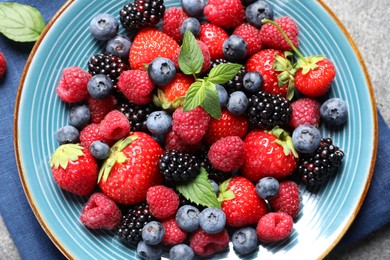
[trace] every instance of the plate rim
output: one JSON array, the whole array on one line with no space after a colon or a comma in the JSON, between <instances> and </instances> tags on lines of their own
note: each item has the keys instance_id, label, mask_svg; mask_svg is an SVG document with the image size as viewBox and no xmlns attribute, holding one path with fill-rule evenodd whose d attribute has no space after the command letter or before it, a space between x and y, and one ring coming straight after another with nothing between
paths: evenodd
<instances>
[{"instance_id":1,"label":"plate rim","mask_svg":"<svg viewBox=\"0 0 390 260\"><path fill-rule=\"evenodd\" d=\"M32 192L24 176L25 172L21 158L18 127L19 111L23 88L28 71L37 51L46 35L56 21L75 0L67 0L54 15L48 23L35 44L28 58L22 73L16 96L14 111L14 148L15 156L19 177L25 194L29 204L34 214L40 225L53 243L66 258L71 259L77 258L71 254L56 235L50 229L43 219L42 214L36 205L32 196ZM356 217L364 201L371 183L374 172L378 143L378 119L377 112L374 89L372 83L367 67L357 45L348 31L345 26L331 8L322 0L315 0L326 12L336 24L348 41L352 49L358 60L363 73L370 96L370 104L373 112L372 116L373 122L374 138L373 142L371 163L369 173L361 196L351 216L348 220L343 228L334 240L321 255L320 259L324 259L338 243L347 231Z\"/></svg>"}]
</instances>

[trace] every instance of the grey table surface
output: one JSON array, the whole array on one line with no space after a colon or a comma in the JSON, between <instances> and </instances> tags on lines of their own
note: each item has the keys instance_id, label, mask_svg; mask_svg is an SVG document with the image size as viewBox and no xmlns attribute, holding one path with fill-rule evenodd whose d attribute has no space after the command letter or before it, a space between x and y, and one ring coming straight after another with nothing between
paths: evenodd
<instances>
[{"instance_id":1,"label":"grey table surface","mask_svg":"<svg viewBox=\"0 0 390 260\"><path fill-rule=\"evenodd\" d=\"M374 87L377 104L387 123L390 123L390 88L385 85L389 84L387 78L390 66L389 62L390 36L390 0L372 0L368 1L346 0L342 1L338 0L323 0L334 12L344 24L357 44L366 63ZM390 224L376 231L369 235L364 239L338 252L332 252L326 259L341 259L345 260L360 259L390 259ZM0 215L0 260L15 260L20 258L4 223Z\"/></svg>"}]
</instances>

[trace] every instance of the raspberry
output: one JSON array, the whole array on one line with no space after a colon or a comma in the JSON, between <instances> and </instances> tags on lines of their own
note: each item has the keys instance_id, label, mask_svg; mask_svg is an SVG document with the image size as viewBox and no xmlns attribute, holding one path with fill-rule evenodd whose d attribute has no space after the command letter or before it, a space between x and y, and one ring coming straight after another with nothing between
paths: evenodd
<instances>
[{"instance_id":1,"label":"raspberry","mask_svg":"<svg viewBox=\"0 0 390 260\"><path fill-rule=\"evenodd\" d=\"M0 53L0 78L3 78L6 72L7 67L7 63L3 53L1 51Z\"/></svg>"},{"instance_id":2,"label":"raspberry","mask_svg":"<svg viewBox=\"0 0 390 260\"><path fill-rule=\"evenodd\" d=\"M242 4L241 0L209 0L207 4L204 9L204 13L207 19L213 24L223 27L230 28L234 28L240 25L244 21L245 15L245 10Z\"/></svg>"},{"instance_id":3,"label":"raspberry","mask_svg":"<svg viewBox=\"0 0 390 260\"><path fill-rule=\"evenodd\" d=\"M210 117L207 112L200 107L198 107L192 110L187 112L183 112L183 107L176 109L173 115L172 130L175 131L178 136L187 143L191 144L195 144L199 143L205 134L207 130L210 119Z\"/></svg>"},{"instance_id":4,"label":"raspberry","mask_svg":"<svg viewBox=\"0 0 390 260\"><path fill-rule=\"evenodd\" d=\"M87 88L88 81L91 77L91 75L80 67L74 67L69 67L64 69L61 77L56 89L57 94L63 102L72 103L78 102L82 101L88 97L89 95Z\"/></svg>"},{"instance_id":5,"label":"raspberry","mask_svg":"<svg viewBox=\"0 0 390 260\"><path fill-rule=\"evenodd\" d=\"M165 141L165 149L171 151L176 151L189 153L193 153L197 151L201 147L202 143L200 142L196 144L189 144L182 140L182 139L176 132L172 131L170 131L167 135Z\"/></svg>"},{"instance_id":6,"label":"raspberry","mask_svg":"<svg viewBox=\"0 0 390 260\"><path fill-rule=\"evenodd\" d=\"M178 7L171 7L166 10L163 17L162 22L162 29L166 34L170 36L174 39L179 42L182 38L180 34L180 28L185 19L187 19L189 16L185 13L183 9Z\"/></svg>"},{"instance_id":7,"label":"raspberry","mask_svg":"<svg viewBox=\"0 0 390 260\"><path fill-rule=\"evenodd\" d=\"M113 110L107 114L101 122L100 125L101 132L104 137L110 140L118 140L123 137L124 137L129 134L131 128L130 123L124 114L123 114L117 110Z\"/></svg>"},{"instance_id":8,"label":"raspberry","mask_svg":"<svg viewBox=\"0 0 390 260\"><path fill-rule=\"evenodd\" d=\"M114 109L114 107L116 103L116 99L114 96L110 96L106 98L101 100L98 100L91 97L88 98L88 105L90 112L91 122L94 123L100 123L109 112Z\"/></svg>"},{"instance_id":9,"label":"raspberry","mask_svg":"<svg viewBox=\"0 0 390 260\"><path fill-rule=\"evenodd\" d=\"M291 216L283 212L271 212L261 217L257 225L256 231L258 236L259 241L269 243L278 241L282 240L286 238L291 234L293 226L293 220Z\"/></svg>"},{"instance_id":10,"label":"raspberry","mask_svg":"<svg viewBox=\"0 0 390 260\"><path fill-rule=\"evenodd\" d=\"M146 200L149 206L151 214L158 219L162 220L167 219L175 215L176 212L180 203L179 198L175 191L165 186L161 185L157 185L152 187L147 190Z\"/></svg>"},{"instance_id":11,"label":"raspberry","mask_svg":"<svg viewBox=\"0 0 390 260\"><path fill-rule=\"evenodd\" d=\"M292 50L290 46L287 42L283 36L275 26L271 24L267 23L261 27L260 31L262 42L270 48L284 51L288 50ZM297 47L299 43L298 40L299 29L297 25L293 19L289 17L281 17L274 20L284 31L290 39L295 47Z\"/></svg>"},{"instance_id":12,"label":"raspberry","mask_svg":"<svg viewBox=\"0 0 390 260\"><path fill-rule=\"evenodd\" d=\"M164 245L171 245L171 246L183 243L187 236L187 234L185 231L181 230L179 226L176 221L175 217L172 217L162 222L165 232L165 234L161 243Z\"/></svg>"},{"instance_id":13,"label":"raspberry","mask_svg":"<svg viewBox=\"0 0 390 260\"><path fill-rule=\"evenodd\" d=\"M292 112L290 120L289 125L295 129L296 128L301 125L308 124L314 126L318 128L319 127L320 119L320 104L317 100L309 98L301 98L291 103Z\"/></svg>"},{"instance_id":14,"label":"raspberry","mask_svg":"<svg viewBox=\"0 0 390 260\"><path fill-rule=\"evenodd\" d=\"M300 205L299 190L298 186L295 182L291 181L282 181L281 183L280 181L279 191L276 197L272 199L268 200L273 209L277 211L282 212L289 214L292 218L296 217L299 211Z\"/></svg>"},{"instance_id":15,"label":"raspberry","mask_svg":"<svg viewBox=\"0 0 390 260\"><path fill-rule=\"evenodd\" d=\"M232 171L239 168L243 164L244 160L244 143L239 136L230 136L228 137L222 138L214 143L210 148L208 153L208 157L212 165L215 169L220 170L226 172Z\"/></svg>"},{"instance_id":16,"label":"raspberry","mask_svg":"<svg viewBox=\"0 0 390 260\"><path fill-rule=\"evenodd\" d=\"M223 45L224 41L230 36L221 28L213 24L207 23L201 25L201 30L198 39L207 45L210 53L210 56L211 60L219 59L224 57L223 49Z\"/></svg>"},{"instance_id":17,"label":"raspberry","mask_svg":"<svg viewBox=\"0 0 390 260\"><path fill-rule=\"evenodd\" d=\"M204 231L202 229L198 229L198 230L194 232L190 239L190 246L198 256L209 256L213 254L224 250L228 247L229 241L229 237L228 233L225 229L219 233L215 234L208 234Z\"/></svg>"},{"instance_id":18,"label":"raspberry","mask_svg":"<svg viewBox=\"0 0 390 260\"><path fill-rule=\"evenodd\" d=\"M130 70L122 72L120 76L117 85L118 88L125 97L131 102L138 105L146 104L150 103L151 99L151 93L154 88L154 84L150 79L146 71L136 70Z\"/></svg>"},{"instance_id":19,"label":"raspberry","mask_svg":"<svg viewBox=\"0 0 390 260\"><path fill-rule=\"evenodd\" d=\"M88 125L80 132L80 141L82 146L88 149L93 142L98 140L106 143L111 146L112 142L103 136L100 130L100 125L98 124L93 123Z\"/></svg>"},{"instance_id":20,"label":"raspberry","mask_svg":"<svg viewBox=\"0 0 390 260\"><path fill-rule=\"evenodd\" d=\"M260 51L263 47L262 41L261 38L260 30L253 26L248 23L243 23L234 30L233 35L237 35L243 38L247 44L247 57L249 57L255 54Z\"/></svg>"},{"instance_id":21,"label":"raspberry","mask_svg":"<svg viewBox=\"0 0 390 260\"><path fill-rule=\"evenodd\" d=\"M121 219L121 212L115 202L102 193L94 193L83 207L82 212L80 218L81 222L86 226L93 229L112 229L116 228L119 223Z\"/></svg>"}]
</instances>

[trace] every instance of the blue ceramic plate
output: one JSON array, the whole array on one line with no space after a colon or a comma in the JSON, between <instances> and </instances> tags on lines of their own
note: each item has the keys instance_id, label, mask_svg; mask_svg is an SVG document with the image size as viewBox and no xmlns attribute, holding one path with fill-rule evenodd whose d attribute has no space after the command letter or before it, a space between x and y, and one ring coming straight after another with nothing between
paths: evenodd
<instances>
[{"instance_id":1,"label":"blue ceramic plate","mask_svg":"<svg viewBox=\"0 0 390 260\"><path fill-rule=\"evenodd\" d=\"M68 1L49 25L32 52L21 81L15 109L15 144L20 176L28 199L40 223L50 237L66 257L81 259L134 259L136 255L134 251L120 242L113 232L93 232L83 227L79 220L80 211L85 199L62 192L53 181L48 162L57 145L55 134L57 129L67 124L67 106L62 103L55 93L55 88L64 67L77 66L87 69L87 61L91 55L102 50L103 45L92 38L87 28L93 15L103 12L118 15L118 10L129 1L115 1L107 0L85 1ZM345 152L346 156L340 173L325 185L318 194L312 194L302 189L302 205L290 238L282 242L260 247L250 258L270 259L284 257L288 259L311 259L323 257L336 245L348 228L359 210L369 185L372 176L377 144L377 130L375 106L371 84L362 59L352 40L340 22L321 0L271 0L277 17L288 15L293 17L300 27L300 49L305 55L324 54L334 62L337 70L337 75L332 87L331 96L339 97L347 101L350 111L348 123L340 130L321 129L324 136L330 136ZM218 256L222 258L236 258L234 251L230 250ZM167 7L178 5L179 1L165 0Z\"/></svg>"}]
</instances>

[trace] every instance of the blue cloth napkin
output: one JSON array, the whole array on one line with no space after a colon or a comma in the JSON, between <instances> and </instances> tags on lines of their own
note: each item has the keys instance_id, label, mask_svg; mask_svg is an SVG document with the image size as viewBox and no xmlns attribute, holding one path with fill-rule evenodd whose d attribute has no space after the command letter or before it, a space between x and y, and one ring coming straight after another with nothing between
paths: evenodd
<instances>
[{"instance_id":1,"label":"blue cloth napkin","mask_svg":"<svg viewBox=\"0 0 390 260\"><path fill-rule=\"evenodd\" d=\"M19 251L23 259L64 259L64 257L57 249L42 229L35 217L27 201L20 182L15 160L13 141L13 117L15 98L21 74L33 44L17 43L11 41L0 35L0 49L8 60L8 70L5 78L0 81L0 104L1 108L0 117L0 145L1 149L0 170L1 177L0 188L0 212ZM360 239L375 230L390 222L390 192L390 173L387 166L390 155L390 146L386 144L390 137L390 130L379 113L379 142L377 160L375 171L370 188L364 203L357 217L349 230L337 247L336 250ZM35 6L41 13L47 23L64 2L64 0L48 1L40 0L36 1L26 0L21 0L17 2Z\"/></svg>"}]
</instances>

